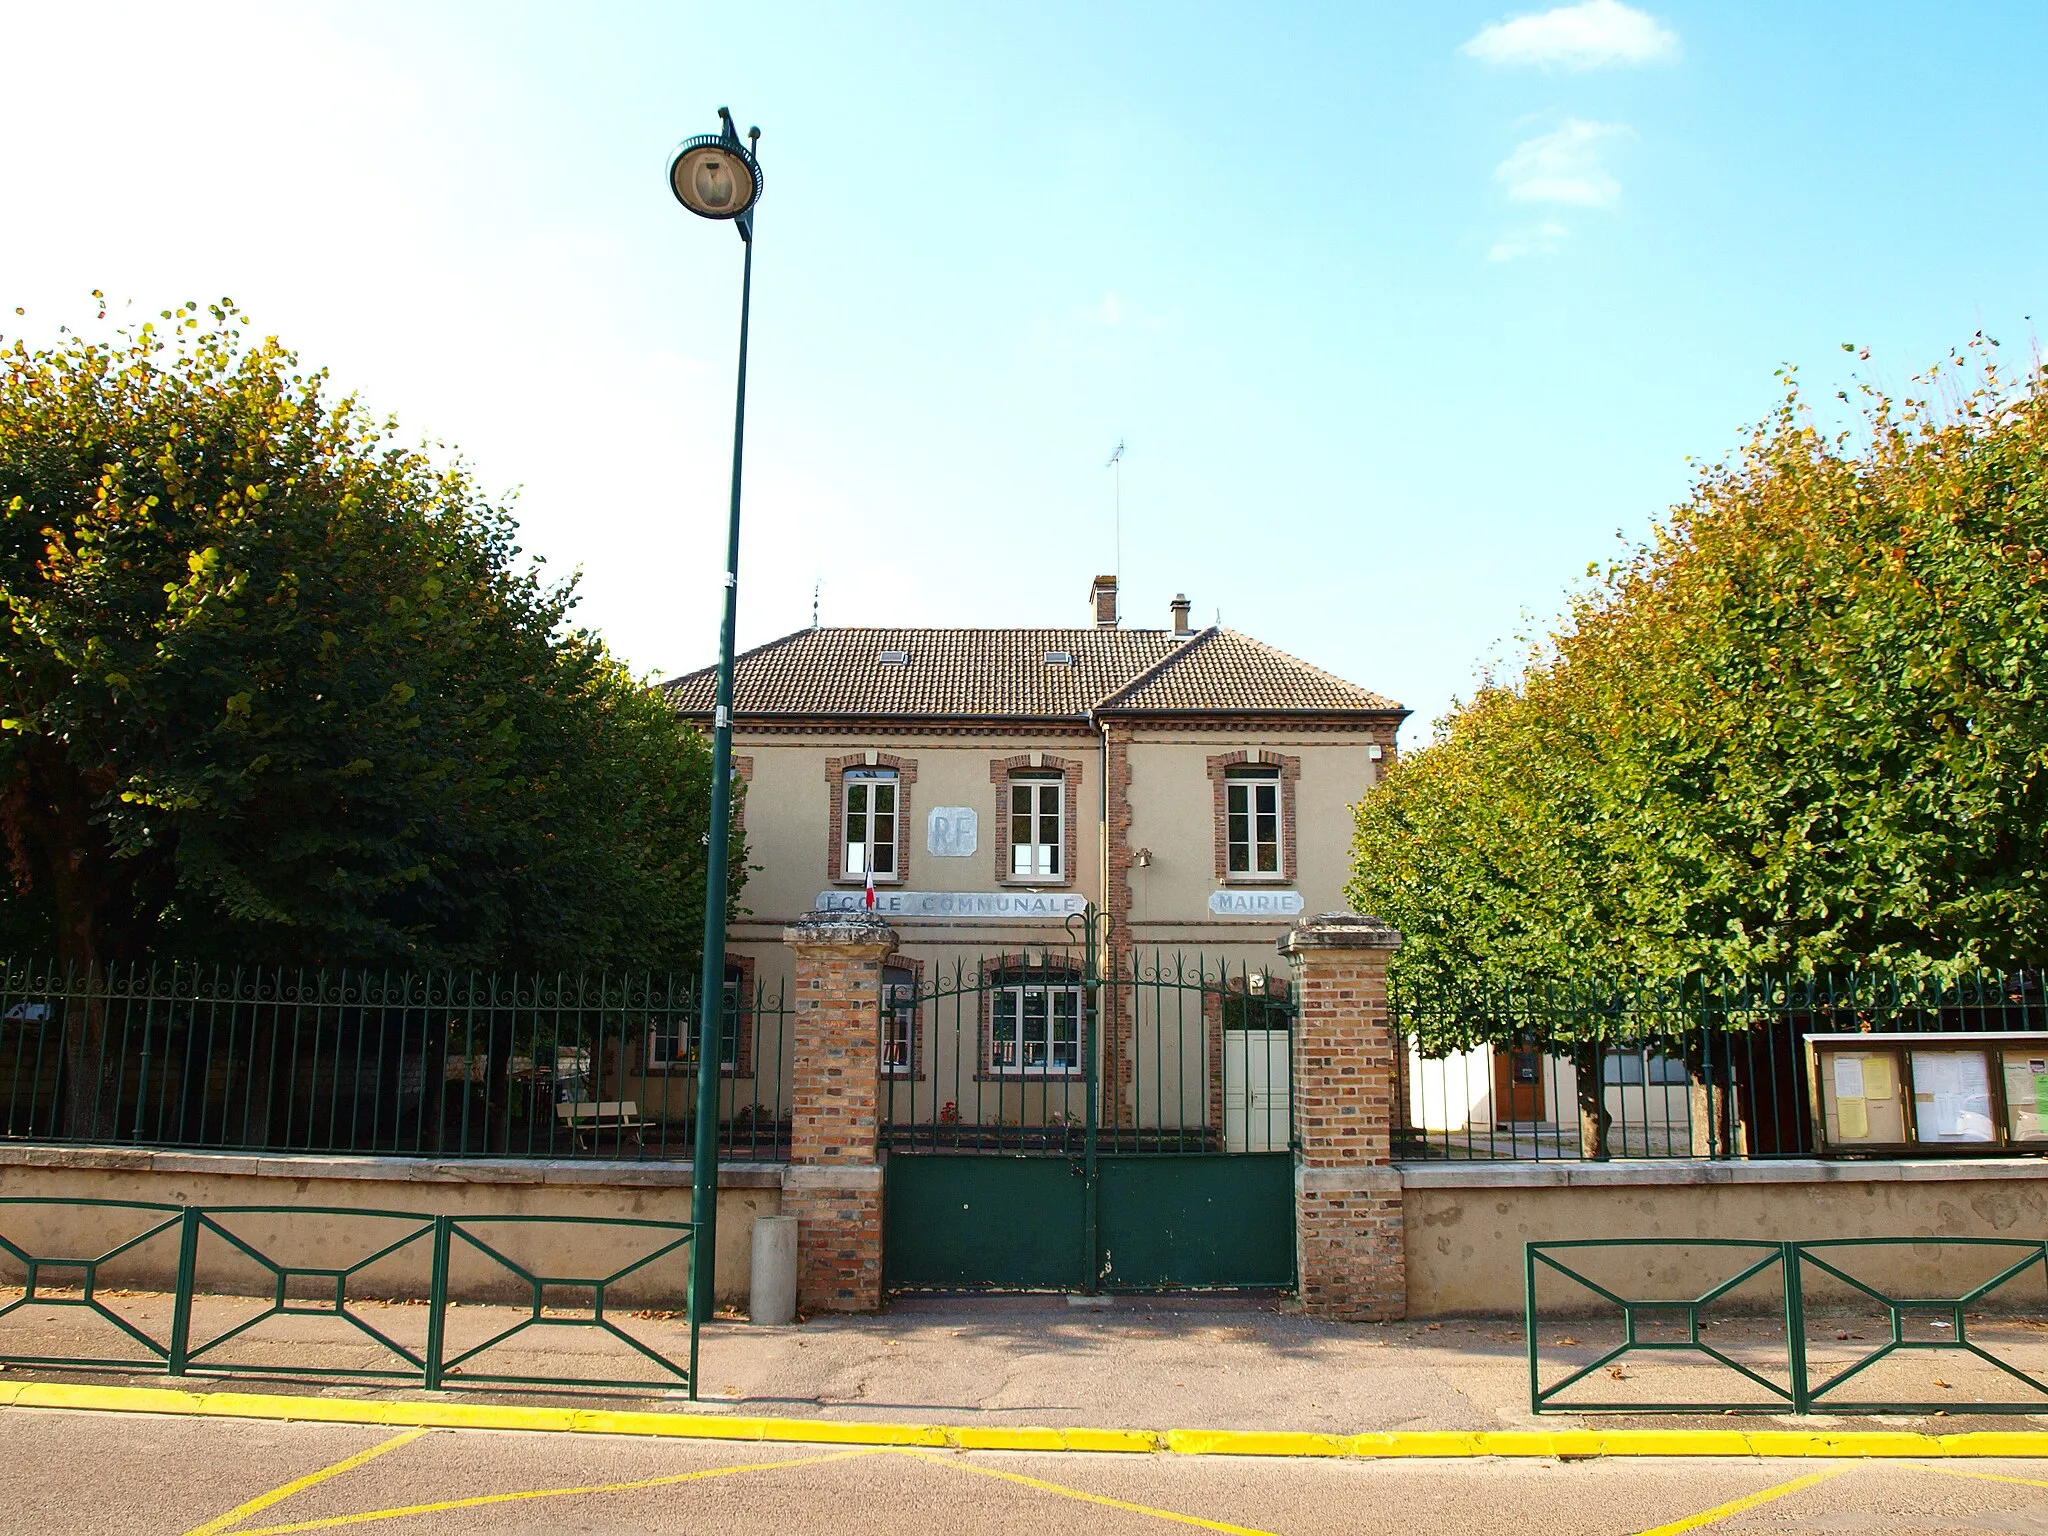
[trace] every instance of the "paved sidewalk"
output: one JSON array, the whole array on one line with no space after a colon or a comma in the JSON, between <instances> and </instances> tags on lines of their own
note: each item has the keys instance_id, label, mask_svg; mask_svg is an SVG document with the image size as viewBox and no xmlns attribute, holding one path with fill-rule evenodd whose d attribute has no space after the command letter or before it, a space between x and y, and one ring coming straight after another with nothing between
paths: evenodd
<instances>
[{"instance_id":1,"label":"paved sidewalk","mask_svg":"<svg viewBox=\"0 0 2048 1536\"><path fill-rule=\"evenodd\" d=\"M818 1317L781 1329L719 1319L701 1333L701 1401L691 1404L628 1350L588 1328L529 1329L474 1363L516 1375L626 1375L647 1385L604 1392L463 1386L443 1399L592 1405L781 1418L1013 1426L1288 1430L1343 1434L1412 1430L1862 1426L1875 1421L1707 1414L1530 1414L1524 1337L1518 1323L1499 1319L1351 1326L1308 1319L1287 1299L1234 1296L1119 1297L1085 1305L1060 1296L902 1297L881 1317ZM3 1378L377 1398L421 1396L418 1385L284 1378L264 1368L286 1363L352 1371L398 1363L379 1345L334 1316L271 1317L212 1356L243 1367L233 1375L172 1382L161 1373L11 1366ZM1976 1401L2024 1398L2016 1383L1954 1351L1905 1356L1867 1372L1875 1396L1955 1402L1947 1415L1887 1417L1882 1426L1949 1434L1975 1429L2040 1429L2048 1415L1997 1416L1969 1411ZM1765 1401L1731 1373L1690 1356L1636 1357L1590 1376L1583 1388L1614 1400ZM0 1317L0 1355L138 1353L82 1308L36 1307ZM1590 1361L1616 1340L1612 1325L1577 1321L1545 1326L1540 1337L1546 1382ZM2003 1359L2048 1378L2048 1328L2033 1320L1992 1320L1972 1324ZM1716 1324L1716 1346L1770 1375L1783 1350L1763 1323ZM516 1309L464 1305L450 1310L451 1352L480 1343L520 1320ZM1877 1346L1858 1323L1816 1327L1816 1368L1840 1369ZM370 1304L359 1309L363 1319L416 1352L424 1345L425 1307ZM673 1315L637 1313L618 1320L651 1347L680 1360L687 1354L687 1330ZM169 1297L121 1291L105 1302L151 1337L168 1337ZM194 1342L215 1338L262 1308L246 1299L211 1297L195 1306Z\"/></svg>"}]
</instances>

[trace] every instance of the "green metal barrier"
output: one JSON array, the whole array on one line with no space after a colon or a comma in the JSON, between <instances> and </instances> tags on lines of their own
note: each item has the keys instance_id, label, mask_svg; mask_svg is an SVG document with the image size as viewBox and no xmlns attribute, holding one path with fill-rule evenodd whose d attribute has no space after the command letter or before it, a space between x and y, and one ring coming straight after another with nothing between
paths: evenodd
<instances>
[{"instance_id":1,"label":"green metal barrier","mask_svg":"<svg viewBox=\"0 0 2048 1536\"><path fill-rule=\"evenodd\" d=\"M31 1307L85 1308L140 1346L144 1354L29 1354L0 1349L0 1365L78 1367L215 1376L246 1374L410 1382L431 1390L466 1385L685 1389L695 1398L700 1320L686 1299L693 1224L640 1218L517 1215L462 1217L402 1211L275 1205L209 1207L46 1197L0 1197L0 1260L21 1268L21 1294L0 1305L0 1320ZM534 1328L575 1328L599 1331L645 1359L662 1373L657 1380L566 1374L539 1376L481 1370L488 1352ZM618 1325L611 1293L621 1282L665 1261L675 1265L674 1292L685 1300L689 1344L687 1361L672 1359ZM157 1339L105 1304L103 1268L158 1238L177 1245L162 1267L175 1269L169 1336ZM643 1236L658 1246L623 1263L601 1263L564 1275L506 1253L511 1234L534 1228L612 1229ZM523 1296L526 1315L478 1342L450 1343L451 1272L467 1256L477 1256ZM414 1347L368 1319L361 1310L363 1278L377 1265L408 1258L427 1278L424 1343ZM292 1345L256 1339L254 1329L275 1318L311 1318L337 1321L384 1350L387 1363L331 1365L278 1356ZM265 1218L287 1223L354 1221L381 1227L349 1262L301 1263L247 1228ZM89 1220L92 1212L138 1213L145 1229L117 1240L66 1244L54 1253L48 1241L18 1234L24 1219L37 1209ZM218 1293L260 1303L260 1310L205 1338L193 1338L195 1301ZM262 1293L210 1292L225 1266L260 1276ZM232 1359L227 1348L239 1340L262 1344L265 1359ZM587 1309L565 1308L563 1292L587 1293Z\"/></svg>"},{"instance_id":2,"label":"green metal barrier","mask_svg":"<svg viewBox=\"0 0 2048 1536\"><path fill-rule=\"evenodd\" d=\"M1701 1312L1742 1286L1787 1265L1786 1245L1764 1241L1667 1239L1663 1240L1586 1240L1525 1244L1525 1318L1532 1412L1694 1412L1797 1411L1799 1378L1790 1358L1786 1363L1788 1383L1783 1386L1736 1360L1701 1335ZM1620 1403L1606 1402L1559 1404L1555 1399L1581 1381L1635 1353L1678 1353L1702 1354L1765 1391L1765 1402L1744 1401ZM1538 1266L1552 1270L1621 1309L1622 1343L1547 1388L1540 1381L1537 1294ZM1750 1254L1754 1257L1729 1278L1687 1297L1627 1297L1552 1256L1558 1251L1608 1251L1643 1249L1708 1249ZM1794 1291L1781 1285L1787 1340L1799 1337ZM1682 1337L1672 1339L1645 1338L1645 1320L1682 1324Z\"/></svg>"},{"instance_id":3,"label":"green metal barrier","mask_svg":"<svg viewBox=\"0 0 2048 1536\"><path fill-rule=\"evenodd\" d=\"M445 1334L437 1334L429 1348L428 1388L437 1388L450 1379L501 1385L558 1386L568 1384L563 1378L484 1373L464 1365L530 1328L586 1328L598 1330L624 1343L695 1393L698 1328L691 1318L689 1360L681 1364L646 1346L607 1317L607 1289L673 1253L686 1268L692 1232L688 1224L647 1220L568 1217L483 1216L439 1219L436 1271L445 1290L450 1264L449 1244L456 1239L516 1277L530 1292L530 1314L478 1344L444 1359ZM544 1275L516 1262L478 1234L508 1223L550 1223L681 1231L680 1235L639 1259L601 1274ZM546 1315L544 1301L547 1290L588 1290L591 1294L589 1315ZM587 1386L642 1387L644 1380L577 1378L572 1384Z\"/></svg>"},{"instance_id":4,"label":"green metal barrier","mask_svg":"<svg viewBox=\"0 0 2048 1536\"><path fill-rule=\"evenodd\" d=\"M1857 1362L1814 1386L1806 1384L1807 1363L1801 1350L1800 1381L1806 1406L1800 1411L1954 1413L1962 1406L1956 1402L1849 1401L1833 1394L1883 1359L1904 1352L1963 1350L2032 1390L2032 1400L2007 1404L1971 1404L1968 1412L2037 1413L2048 1408L2048 1384L1994 1355L1970 1337L1973 1309L1989 1296L2035 1269L2048 1282L2048 1246L2036 1241L1969 1238L1886 1238L1835 1240L1786 1245L1796 1256L1797 1279L1791 1293L1803 1296L1806 1273L1809 1267L1884 1306L1890 1338ZM1952 1297L1897 1297L1847 1272L1820 1255L1819 1251L1924 1246L1930 1243L1985 1251L2006 1250L2014 1259L1988 1279ZM1906 1337L1909 1319L1922 1319L1950 1332L1946 1339Z\"/></svg>"},{"instance_id":5,"label":"green metal barrier","mask_svg":"<svg viewBox=\"0 0 2048 1536\"><path fill-rule=\"evenodd\" d=\"M2048 1383L1990 1352L1972 1333L1984 1300L2031 1273L2048 1283L2048 1243L2016 1239L1899 1237L1819 1240L1806 1243L1708 1239L1596 1239L1525 1244L1525 1326L1532 1412L1734 1413L1760 1412L2028 1414L2048 1411ZM1559 1401L1568 1390L1633 1353L1687 1353L1709 1359L1765 1390L1763 1401ZM1905 1353L1960 1350L2027 1388L2031 1396L2015 1401L1913 1400L1875 1396L1851 1400L1840 1390L1881 1361ZM1727 1279L1687 1296L1634 1297L1592 1278L1556 1256L1562 1252L1678 1250L1749 1250L1755 1258ZM1547 1386L1542 1382L1537 1281L1540 1272L1552 1271L1620 1310L1622 1343ZM1987 1278L1947 1296L1898 1296L1850 1272L1833 1260L1861 1251L1933 1247L2004 1253L2010 1259ZM1701 1310L1776 1270L1785 1341L1783 1386L1731 1357L1701 1333ZM1884 1309L1884 1340L1857 1360L1813 1385L1814 1345L1807 1326L1811 1283L1821 1277ZM1646 1320L1676 1326L1676 1338L1644 1338ZM1946 1336L1909 1338L1909 1326L1916 1320ZM1859 1336L1843 1331L1837 1342Z\"/></svg>"},{"instance_id":6,"label":"green metal barrier","mask_svg":"<svg viewBox=\"0 0 2048 1536\"><path fill-rule=\"evenodd\" d=\"M260 1369L265 1375L351 1377L428 1381L431 1376L431 1310L428 1353L416 1352L378 1328L351 1307L350 1283L374 1265L434 1235L437 1218L412 1213L377 1210L348 1211L273 1205L254 1205L184 1210L176 1328L168 1368L171 1374L226 1374ZM404 1363L399 1367L348 1367L266 1361L259 1365L221 1362L216 1353L271 1317L332 1317L351 1326ZM298 1266L266 1253L226 1223L238 1218L273 1216L297 1218L310 1215L402 1223L409 1229L345 1266ZM201 1242L215 1236L233 1252L266 1273L272 1285L269 1306L197 1345L190 1342L191 1300L197 1292ZM324 1295L317 1300L292 1297L294 1282L312 1282Z\"/></svg>"},{"instance_id":7,"label":"green metal barrier","mask_svg":"<svg viewBox=\"0 0 2048 1536\"><path fill-rule=\"evenodd\" d=\"M43 1197L12 1197L0 1200L0 1250L24 1268L23 1295L0 1306L0 1319L30 1306L80 1308L99 1316L148 1352L144 1358L96 1356L9 1356L4 1362L11 1365L114 1367L137 1370L168 1369L178 1343L175 1320L171 1337L160 1342L105 1305L99 1296L101 1268L155 1238L180 1231L183 1215L182 1207L158 1203ZM110 1246L94 1246L91 1251L56 1254L39 1251L13 1239L4 1218L24 1208L38 1208L142 1212L149 1223L144 1230ZM63 1294L76 1287L77 1295Z\"/></svg>"}]
</instances>

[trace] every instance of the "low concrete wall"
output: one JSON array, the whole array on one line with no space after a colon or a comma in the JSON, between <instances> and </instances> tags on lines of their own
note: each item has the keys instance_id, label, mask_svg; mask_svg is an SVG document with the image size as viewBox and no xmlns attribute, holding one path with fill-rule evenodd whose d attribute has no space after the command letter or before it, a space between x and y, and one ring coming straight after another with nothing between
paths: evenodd
<instances>
[{"instance_id":1,"label":"low concrete wall","mask_svg":"<svg viewBox=\"0 0 2048 1536\"><path fill-rule=\"evenodd\" d=\"M0 1146L0 1196L143 1201L174 1205L318 1207L465 1217L542 1215L687 1221L692 1171L687 1163L493 1160L434 1161L396 1158L238 1155L84 1148ZM372 1216L303 1216L287 1213L237 1217L223 1224L277 1262L296 1269L347 1266L406 1232L404 1222ZM539 1273L575 1277L630 1263L665 1241L623 1227L507 1225L477 1230L509 1258ZM744 1304L750 1285L752 1220L781 1210L781 1165L721 1165L715 1267L718 1300ZM145 1229L140 1216L66 1204L41 1211L13 1208L6 1235L39 1252L91 1252ZM431 1253L423 1239L365 1271L351 1289L367 1297L423 1298ZM516 1276L460 1241L451 1251L451 1293L459 1300L518 1300ZM153 1239L110 1268L105 1283L166 1290L176 1283L175 1232ZM210 1289L253 1293L275 1282L218 1236L206 1234L201 1251L201 1283ZM668 1309L682 1306L680 1254L622 1281L610 1294L622 1303ZM0 1258L0 1281L19 1285L22 1266ZM318 1282L293 1282L293 1294L310 1294Z\"/></svg>"},{"instance_id":2,"label":"low concrete wall","mask_svg":"<svg viewBox=\"0 0 2048 1536\"><path fill-rule=\"evenodd\" d=\"M1523 1309L1524 1242L1595 1238L1732 1238L1780 1241L1860 1237L1916 1237L1927 1242L1886 1251L1860 1250L1841 1266L1855 1277L1901 1294L1940 1295L1994 1273L1992 1256L1937 1244L1942 1237L2048 1239L2048 1160L2000 1159L1980 1161L1539 1164L1531 1163L1409 1165L1402 1167L1409 1316L1519 1314ZM1674 1295L1716 1280L1699 1249L1683 1254L1588 1257L1582 1271L1597 1279L1647 1287L1636 1293ZM1987 1306L2041 1308L2048 1297L2037 1270ZM1544 1313L1572 1311L1569 1283L1559 1281L1541 1293ZM1769 1285L1756 1285L1731 1302L1771 1311ZM1846 1287L1816 1283L1807 1292L1823 1304L1849 1297Z\"/></svg>"}]
</instances>

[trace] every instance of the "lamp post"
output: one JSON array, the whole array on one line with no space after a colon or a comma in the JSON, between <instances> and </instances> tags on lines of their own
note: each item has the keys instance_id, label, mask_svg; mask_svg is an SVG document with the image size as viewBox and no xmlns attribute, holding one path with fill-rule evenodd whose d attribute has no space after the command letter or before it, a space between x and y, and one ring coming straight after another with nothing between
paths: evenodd
<instances>
[{"instance_id":1,"label":"lamp post","mask_svg":"<svg viewBox=\"0 0 2048 1536\"><path fill-rule=\"evenodd\" d=\"M735 223L745 246L727 548L714 725L711 800L697 1060L697 1098L692 1190L692 1261L688 1307L691 1324L690 1395L697 1397L696 1327L710 1312L714 1298L719 1098L731 796L731 742L745 396L751 283L753 211L764 186L755 152L760 130L752 127L743 147L729 111L721 106L722 131L685 140L669 157L668 180L675 198L694 214Z\"/></svg>"}]
</instances>

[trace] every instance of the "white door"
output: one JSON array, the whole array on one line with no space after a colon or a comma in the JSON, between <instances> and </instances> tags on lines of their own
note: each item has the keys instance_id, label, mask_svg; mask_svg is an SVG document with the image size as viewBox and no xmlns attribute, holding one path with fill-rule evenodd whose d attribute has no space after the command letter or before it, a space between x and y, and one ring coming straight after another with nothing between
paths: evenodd
<instances>
[{"instance_id":1,"label":"white door","mask_svg":"<svg viewBox=\"0 0 2048 1536\"><path fill-rule=\"evenodd\" d=\"M1223 1037L1224 1137L1226 1152L1286 1151L1290 1141L1290 1060L1288 1031L1276 1030L1225 1030Z\"/></svg>"}]
</instances>

